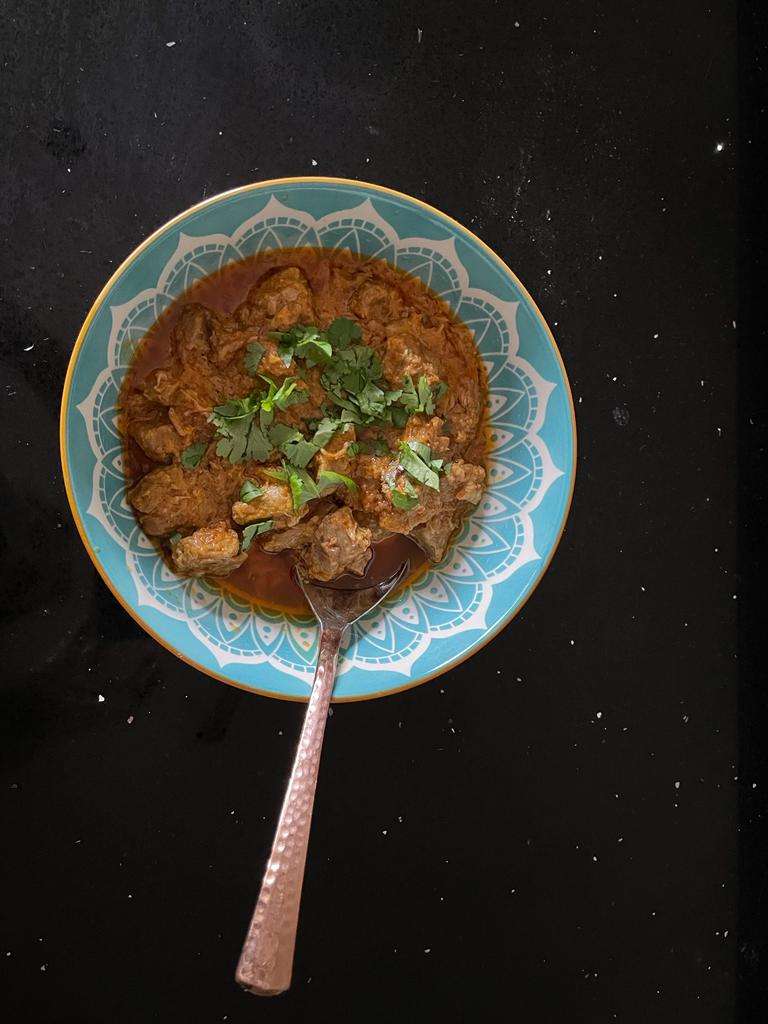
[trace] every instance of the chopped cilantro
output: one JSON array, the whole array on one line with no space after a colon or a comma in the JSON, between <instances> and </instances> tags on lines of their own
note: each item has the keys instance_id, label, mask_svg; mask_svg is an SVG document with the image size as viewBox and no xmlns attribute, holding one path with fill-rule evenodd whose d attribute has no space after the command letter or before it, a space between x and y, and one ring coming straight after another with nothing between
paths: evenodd
<instances>
[{"instance_id":1,"label":"chopped cilantro","mask_svg":"<svg viewBox=\"0 0 768 1024\"><path fill-rule=\"evenodd\" d=\"M420 442L413 441L409 442L400 442L400 465L406 473L414 479L435 490L439 490L439 482L438 471L441 466L436 466L431 460L431 452L428 446L424 445ZM416 448L421 449L422 453L426 448L427 458L422 458Z\"/></svg>"},{"instance_id":2,"label":"chopped cilantro","mask_svg":"<svg viewBox=\"0 0 768 1024\"><path fill-rule=\"evenodd\" d=\"M412 378L409 374L404 380L400 404L411 413L423 413L427 415L433 415L435 411L435 405L444 395L447 391L447 385L441 382L431 386L425 376L420 376L415 387Z\"/></svg>"},{"instance_id":3,"label":"chopped cilantro","mask_svg":"<svg viewBox=\"0 0 768 1024\"><path fill-rule=\"evenodd\" d=\"M346 317L337 317L329 326L326 333L334 347L338 349L344 349L348 347L352 341L362 338L362 332L358 323L351 319Z\"/></svg>"},{"instance_id":4,"label":"chopped cilantro","mask_svg":"<svg viewBox=\"0 0 768 1024\"><path fill-rule=\"evenodd\" d=\"M174 532L169 538L169 542L172 548L176 546L181 539L182 541L182 534L178 532Z\"/></svg>"},{"instance_id":5,"label":"chopped cilantro","mask_svg":"<svg viewBox=\"0 0 768 1024\"><path fill-rule=\"evenodd\" d=\"M403 511L409 511L418 505L419 501L418 494L416 490L407 478L403 478L402 483L402 490L392 486L390 489L390 495L392 503L395 507Z\"/></svg>"},{"instance_id":6,"label":"chopped cilantro","mask_svg":"<svg viewBox=\"0 0 768 1024\"><path fill-rule=\"evenodd\" d=\"M317 484L321 493L332 489L342 484L355 494L359 490L355 481L343 474L327 470L321 470L318 475L317 480Z\"/></svg>"},{"instance_id":7,"label":"chopped cilantro","mask_svg":"<svg viewBox=\"0 0 768 1024\"><path fill-rule=\"evenodd\" d=\"M280 450L285 454L289 462L294 466L302 469L306 467L313 457L317 454L318 448L313 442L308 441L300 435L298 439L285 442L280 446Z\"/></svg>"},{"instance_id":8,"label":"chopped cilantro","mask_svg":"<svg viewBox=\"0 0 768 1024\"><path fill-rule=\"evenodd\" d=\"M267 532L273 528L273 520L264 520L246 526L243 531L241 545L241 552L245 552L249 550L254 537Z\"/></svg>"},{"instance_id":9,"label":"chopped cilantro","mask_svg":"<svg viewBox=\"0 0 768 1024\"><path fill-rule=\"evenodd\" d=\"M296 511L304 504L313 499L319 497L320 492L315 482L305 469L298 469L290 468L288 471L288 482L292 493L294 508Z\"/></svg>"},{"instance_id":10,"label":"chopped cilantro","mask_svg":"<svg viewBox=\"0 0 768 1024\"><path fill-rule=\"evenodd\" d=\"M240 492L240 500L247 503L252 501L264 493L264 488L258 485L253 481L249 479L245 479Z\"/></svg>"},{"instance_id":11,"label":"chopped cilantro","mask_svg":"<svg viewBox=\"0 0 768 1024\"><path fill-rule=\"evenodd\" d=\"M258 368L266 348L257 341L253 341L247 344L244 362L246 372L252 376L257 376Z\"/></svg>"},{"instance_id":12,"label":"chopped cilantro","mask_svg":"<svg viewBox=\"0 0 768 1024\"><path fill-rule=\"evenodd\" d=\"M181 453L180 460L182 466L186 469L195 469L200 462L207 448L206 442L199 442L188 447Z\"/></svg>"},{"instance_id":13,"label":"chopped cilantro","mask_svg":"<svg viewBox=\"0 0 768 1024\"><path fill-rule=\"evenodd\" d=\"M378 438L371 441L357 441L353 442L348 445L347 452L354 457L359 454L363 454L379 456L386 456L390 454L390 450L386 442L382 439Z\"/></svg>"},{"instance_id":14,"label":"chopped cilantro","mask_svg":"<svg viewBox=\"0 0 768 1024\"><path fill-rule=\"evenodd\" d=\"M328 337L315 326L296 325L286 331L280 331L270 332L270 337L278 341L278 353L286 366L290 365L293 358L306 360L309 366L327 362L332 358L333 352L332 344Z\"/></svg>"},{"instance_id":15,"label":"chopped cilantro","mask_svg":"<svg viewBox=\"0 0 768 1024\"><path fill-rule=\"evenodd\" d=\"M307 393L303 388L296 392L297 382L296 377L287 377L278 388L273 379L262 374L258 375L268 384L268 392L262 394L259 400L261 409L269 413L276 408L282 411L295 404L301 404L307 400Z\"/></svg>"}]
</instances>

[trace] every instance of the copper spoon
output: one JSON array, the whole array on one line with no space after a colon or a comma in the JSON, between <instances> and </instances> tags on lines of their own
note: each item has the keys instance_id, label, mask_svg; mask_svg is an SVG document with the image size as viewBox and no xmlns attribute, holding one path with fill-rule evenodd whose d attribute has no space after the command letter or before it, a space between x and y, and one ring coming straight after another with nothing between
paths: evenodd
<instances>
[{"instance_id":1,"label":"copper spoon","mask_svg":"<svg viewBox=\"0 0 768 1024\"><path fill-rule=\"evenodd\" d=\"M244 943L236 972L236 981L249 992L260 995L276 995L287 990L290 986L301 893L321 750L342 639L347 628L364 614L376 607L406 575L410 564L406 561L385 581L355 589L339 589L310 582L297 570L297 578L321 628L316 672L293 766L260 892Z\"/></svg>"}]
</instances>

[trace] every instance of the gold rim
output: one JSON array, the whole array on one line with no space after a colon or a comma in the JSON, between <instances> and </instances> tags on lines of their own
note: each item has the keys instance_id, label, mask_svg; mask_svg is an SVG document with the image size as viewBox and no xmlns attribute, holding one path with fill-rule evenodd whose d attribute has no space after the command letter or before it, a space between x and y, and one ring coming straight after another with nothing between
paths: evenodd
<instances>
[{"instance_id":1,"label":"gold rim","mask_svg":"<svg viewBox=\"0 0 768 1024\"><path fill-rule=\"evenodd\" d=\"M334 702L341 703L369 700L400 693L425 683L455 668L482 649L502 631L525 606L544 576L559 546L569 515L574 491L577 453L577 438L575 408L565 365L551 329L531 295L511 268L480 238L453 218L427 203L385 186L353 179L315 176L300 176L267 180L237 187L218 194L193 205L164 224L137 246L112 274L91 306L76 339L69 361L64 383L60 413L60 454L65 488L71 512L81 539L92 562L109 590L133 619L164 648L197 670L213 678L246 691L275 699L306 703L309 697L278 694L243 684L215 672L196 662L167 642L134 610L117 590L90 543L76 505L67 459L66 420L68 402L77 358L88 330L111 287L129 266L162 234L190 215L227 198L250 191L293 184L323 183L366 188L402 199L423 208L473 239L512 279L534 309L550 340L562 374L570 413L573 442L573 458L567 498L560 529L551 550L533 584L518 606L504 618L470 650L431 673L397 688L380 691L370 694L334 698Z\"/></svg>"}]
</instances>

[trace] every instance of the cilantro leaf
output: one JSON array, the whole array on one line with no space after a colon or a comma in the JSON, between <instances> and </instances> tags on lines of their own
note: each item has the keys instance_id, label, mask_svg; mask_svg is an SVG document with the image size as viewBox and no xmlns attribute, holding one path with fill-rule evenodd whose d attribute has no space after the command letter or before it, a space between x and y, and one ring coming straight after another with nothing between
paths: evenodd
<instances>
[{"instance_id":1,"label":"cilantro leaf","mask_svg":"<svg viewBox=\"0 0 768 1024\"><path fill-rule=\"evenodd\" d=\"M404 380L400 400L400 404L411 413L423 413L427 415L433 415L435 411L435 405L444 395L447 391L447 385L440 381L432 387L425 376L420 376L415 387L412 378L409 374Z\"/></svg>"},{"instance_id":2,"label":"cilantro leaf","mask_svg":"<svg viewBox=\"0 0 768 1024\"><path fill-rule=\"evenodd\" d=\"M267 439L261 429L254 422L251 426L244 453L245 457L254 461L263 462L268 458L272 450L273 446ZM239 461L234 459L230 456L230 461Z\"/></svg>"},{"instance_id":3,"label":"cilantro leaf","mask_svg":"<svg viewBox=\"0 0 768 1024\"><path fill-rule=\"evenodd\" d=\"M258 375L268 384L268 391L262 394L260 400L260 408L268 413L273 412L275 408L283 411L292 405L302 403L307 400L307 392L303 389L296 393L297 381L296 377L287 377L278 388L273 379L262 374Z\"/></svg>"},{"instance_id":4,"label":"cilantro leaf","mask_svg":"<svg viewBox=\"0 0 768 1024\"><path fill-rule=\"evenodd\" d=\"M343 425L341 420L324 417L316 426L312 442L318 449L325 447L335 434Z\"/></svg>"},{"instance_id":5,"label":"cilantro leaf","mask_svg":"<svg viewBox=\"0 0 768 1024\"><path fill-rule=\"evenodd\" d=\"M285 443L289 441L295 441L302 438L302 434L299 430L284 423L278 422L273 425L269 432L269 437L273 445L278 448Z\"/></svg>"},{"instance_id":6,"label":"cilantro leaf","mask_svg":"<svg viewBox=\"0 0 768 1024\"><path fill-rule=\"evenodd\" d=\"M358 323L351 319L346 317L337 317L329 326L326 333L334 347L340 349L346 349L353 341L362 338L362 332Z\"/></svg>"},{"instance_id":7,"label":"cilantro leaf","mask_svg":"<svg viewBox=\"0 0 768 1024\"><path fill-rule=\"evenodd\" d=\"M264 488L260 486L253 481L246 478L240 490L240 500L243 502L249 503L264 493Z\"/></svg>"},{"instance_id":8,"label":"cilantro leaf","mask_svg":"<svg viewBox=\"0 0 768 1024\"><path fill-rule=\"evenodd\" d=\"M299 439L288 441L281 445L280 449L286 456L289 462L294 466L302 469L306 467L313 457L317 454L318 448L313 442L308 441L300 434Z\"/></svg>"},{"instance_id":9,"label":"cilantro leaf","mask_svg":"<svg viewBox=\"0 0 768 1024\"><path fill-rule=\"evenodd\" d=\"M429 464L431 459L431 448L426 444L417 440L410 440L408 443L410 448L426 463Z\"/></svg>"},{"instance_id":10,"label":"cilantro leaf","mask_svg":"<svg viewBox=\"0 0 768 1024\"><path fill-rule=\"evenodd\" d=\"M319 497L320 492L315 482L305 469L291 469L287 470L288 474L288 482L292 493L294 508L296 511L304 504L313 499Z\"/></svg>"},{"instance_id":11,"label":"cilantro leaf","mask_svg":"<svg viewBox=\"0 0 768 1024\"><path fill-rule=\"evenodd\" d=\"M188 447L181 453L180 462L184 469L195 469L200 462L207 448L206 442L199 442Z\"/></svg>"},{"instance_id":12,"label":"cilantro leaf","mask_svg":"<svg viewBox=\"0 0 768 1024\"><path fill-rule=\"evenodd\" d=\"M390 450L387 444L383 439L378 438L371 441L357 441L353 442L348 445L347 452L354 457L359 454L363 454L379 456L386 456L390 454Z\"/></svg>"},{"instance_id":13,"label":"cilantro leaf","mask_svg":"<svg viewBox=\"0 0 768 1024\"><path fill-rule=\"evenodd\" d=\"M414 412L417 410L419 402L418 396L411 376L407 375L404 380L401 392L400 402L404 408Z\"/></svg>"},{"instance_id":14,"label":"cilantro leaf","mask_svg":"<svg viewBox=\"0 0 768 1024\"><path fill-rule=\"evenodd\" d=\"M319 363L325 363L331 360L333 354L332 343L314 328L307 328L305 334L295 347L295 357L304 358L309 366Z\"/></svg>"},{"instance_id":15,"label":"cilantro leaf","mask_svg":"<svg viewBox=\"0 0 768 1024\"><path fill-rule=\"evenodd\" d=\"M321 470L317 478L317 485L321 493L333 489L342 484L355 494L359 490L355 481L348 476L334 471L325 470Z\"/></svg>"},{"instance_id":16,"label":"cilantro leaf","mask_svg":"<svg viewBox=\"0 0 768 1024\"><path fill-rule=\"evenodd\" d=\"M246 354L244 360L245 369L248 374L252 376L257 376L258 368L266 348L257 341L251 341L246 347Z\"/></svg>"},{"instance_id":17,"label":"cilantro leaf","mask_svg":"<svg viewBox=\"0 0 768 1024\"><path fill-rule=\"evenodd\" d=\"M288 482L289 474L286 468L281 469L271 468L265 468L263 471L264 474L272 478L282 482Z\"/></svg>"},{"instance_id":18,"label":"cilantro leaf","mask_svg":"<svg viewBox=\"0 0 768 1024\"><path fill-rule=\"evenodd\" d=\"M419 456L413 446L417 445L430 451L427 446L423 446L420 442L400 442L400 465L406 473L416 480L435 490L439 490L439 479L437 471Z\"/></svg>"},{"instance_id":19,"label":"cilantro leaf","mask_svg":"<svg viewBox=\"0 0 768 1024\"><path fill-rule=\"evenodd\" d=\"M257 522L245 527L243 531L241 545L241 552L245 552L249 550L254 537L267 532L273 528L274 520L265 520Z\"/></svg>"},{"instance_id":20,"label":"cilantro leaf","mask_svg":"<svg viewBox=\"0 0 768 1024\"><path fill-rule=\"evenodd\" d=\"M418 494L416 490L407 478L402 479L403 488L399 489L393 486L390 489L390 495L392 503L395 507L403 511L409 511L418 505L419 501Z\"/></svg>"}]
</instances>

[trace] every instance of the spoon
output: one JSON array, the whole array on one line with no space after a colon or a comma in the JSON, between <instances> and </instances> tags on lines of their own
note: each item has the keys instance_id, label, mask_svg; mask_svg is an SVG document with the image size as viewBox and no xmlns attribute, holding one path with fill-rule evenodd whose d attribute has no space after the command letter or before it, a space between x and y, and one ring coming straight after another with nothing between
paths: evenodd
<instances>
[{"instance_id":1,"label":"spoon","mask_svg":"<svg viewBox=\"0 0 768 1024\"><path fill-rule=\"evenodd\" d=\"M379 604L406 575L410 563L406 561L383 582L352 589L340 589L311 582L297 568L296 575L309 604L320 624L320 636L316 671L293 766L260 892L244 943L236 972L236 981L249 992L260 995L276 995L289 989L291 979L300 901L321 750L342 639L348 627Z\"/></svg>"}]
</instances>

